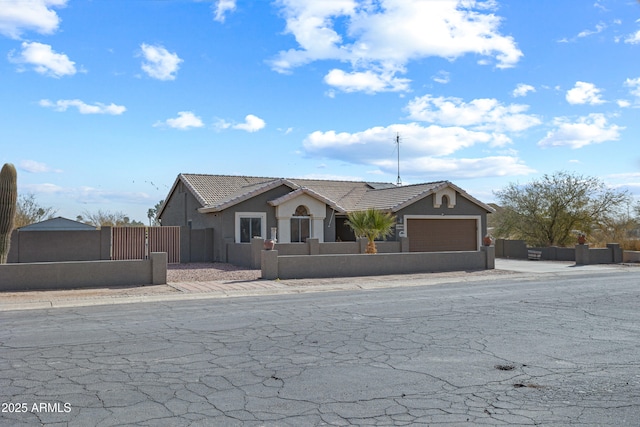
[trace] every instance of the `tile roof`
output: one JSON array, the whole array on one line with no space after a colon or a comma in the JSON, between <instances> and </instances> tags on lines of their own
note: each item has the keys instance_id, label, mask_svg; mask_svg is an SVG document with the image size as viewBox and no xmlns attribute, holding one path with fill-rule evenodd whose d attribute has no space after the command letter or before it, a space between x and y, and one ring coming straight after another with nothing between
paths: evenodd
<instances>
[{"instance_id":1,"label":"tile roof","mask_svg":"<svg viewBox=\"0 0 640 427\"><path fill-rule=\"evenodd\" d=\"M175 182L171 193L179 182L183 182L190 190L202 206L201 210L205 212L220 211L278 186L287 184L292 190L309 189L309 194L316 195L321 199L336 207L338 211L350 211L374 208L385 210L396 211L409 204L413 203L445 186L451 186L463 196L491 212L493 209L469 195L463 190L447 181L441 181L411 185L399 186L389 183L373 183L348 181L262 177L196 174L180 174Z\"/></svg>"}]
</instances>

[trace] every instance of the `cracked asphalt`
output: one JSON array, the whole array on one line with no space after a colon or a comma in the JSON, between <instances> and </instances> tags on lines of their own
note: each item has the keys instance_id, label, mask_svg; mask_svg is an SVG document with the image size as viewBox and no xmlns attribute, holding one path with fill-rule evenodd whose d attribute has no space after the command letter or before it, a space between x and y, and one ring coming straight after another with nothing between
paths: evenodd
<instances>
[{"instance_id":1,"label":"cracked asphalt","mask_svg":"<svg viewBox=\"0 0 640 427\"><path fill-rule=\"evenodd\" d=\"M570 274L505 274L468 281L462 278L440 284L383 287L329 292L163 301L0 312L0 426L174 426L441 425L516 425L609 426L638 425L640 406L640 268L574 269Z\"/></svg>"}]
</instances>

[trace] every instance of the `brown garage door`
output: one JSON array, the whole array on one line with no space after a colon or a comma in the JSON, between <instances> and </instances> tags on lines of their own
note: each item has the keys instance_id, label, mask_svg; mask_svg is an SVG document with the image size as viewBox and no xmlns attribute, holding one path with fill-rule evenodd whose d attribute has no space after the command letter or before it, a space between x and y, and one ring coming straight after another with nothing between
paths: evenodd
<instances>
[{"instance_id":1,"label":"brown garage door","mask_svg":"<svg viewBox=\"0 0 640 427\"><path fill-rule=\"evenodd\" d=\"M407 224L407 235L409 239L409 249L413 252L465 251L473 251L477 250L477 221L474 219L408 219Z\"/></svg>"}]
</instances>

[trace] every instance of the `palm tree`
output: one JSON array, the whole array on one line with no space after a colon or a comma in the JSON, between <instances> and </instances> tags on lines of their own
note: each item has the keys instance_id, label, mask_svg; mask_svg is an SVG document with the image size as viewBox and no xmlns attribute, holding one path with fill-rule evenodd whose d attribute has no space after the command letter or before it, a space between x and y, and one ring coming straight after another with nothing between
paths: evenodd
<instances>
[{"instance_id":1,"label":"palm tree","mask_svg":"<svg viewBox=\"0 0 640 427\"><path fill-rule=\"evenodd\" d=\"M345 223L354 230L356 237L366 237L368 240L366 251L367 254L374 254L378 252L375 244L375 239L383 238L389 236L392 232L393 227L397 218L390 213L371 208L365 211L355 211L347 214L348 221Z\"/></svg>"}]
</instances>

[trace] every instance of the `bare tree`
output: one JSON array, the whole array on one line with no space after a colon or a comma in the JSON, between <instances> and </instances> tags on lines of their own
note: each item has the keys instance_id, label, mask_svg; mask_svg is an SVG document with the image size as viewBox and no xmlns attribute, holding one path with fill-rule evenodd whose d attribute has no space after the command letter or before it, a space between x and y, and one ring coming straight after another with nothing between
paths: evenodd
<instances>
[{"instance_id":1,"label":"bare tree","mask_svg":"<svg viewBox=\"0 0 640 427\"><path fill-rule=\"evenodd\" d=\"M118 226L144 226L143 222L135 221L131 221L127 215L119 211L115 212L99 210L93 213L92 212L84 211L82 216L77 217L78 220L92 225L96 227L109 226L113 227Z\"/></svg>"},{"instance_id":2,"label":"bare tree","mask_svg":"<svg viewBox=\"0 0 640 427\"><path fill-rule=\"evenodd\" d=\"M15 220L15 228L21 227L48 219L52 218L58 211L52 207L46 207L42 206L38 203L34 194L32 193L28 193L19 196L18 199Z\"/></svg>"},{"instance_id":3,"label":"bare tree","mask_svg":"<svg viewBox=\"0 0 640 427\"><path fill-rule=\"evenodd\" d=\"M557 172L552 175L546 175L525 185L510 184L505 188L495 193L502 210L496 217L496 235L503 237L511 237L524 240L531 245L542 246L566 246L575 242L575 233L580 232L589 235L595 230L604 227L619 215L619 211L629 202L630 194L607 188L602 181L596 178L572 174L565 172Z\"/></svg>"}]
</instances>

